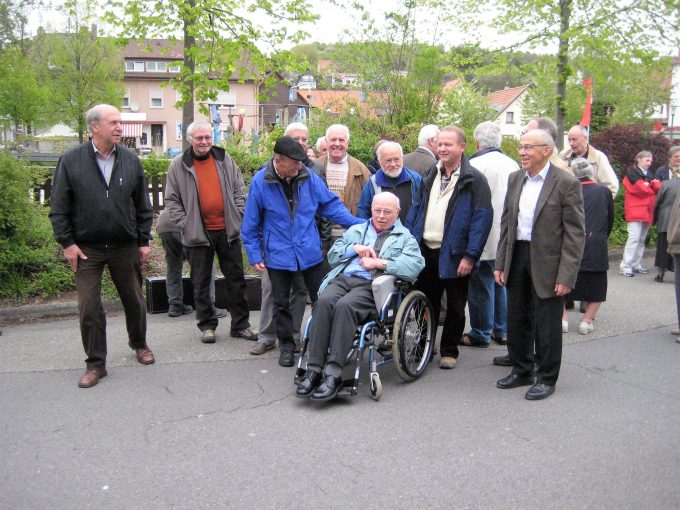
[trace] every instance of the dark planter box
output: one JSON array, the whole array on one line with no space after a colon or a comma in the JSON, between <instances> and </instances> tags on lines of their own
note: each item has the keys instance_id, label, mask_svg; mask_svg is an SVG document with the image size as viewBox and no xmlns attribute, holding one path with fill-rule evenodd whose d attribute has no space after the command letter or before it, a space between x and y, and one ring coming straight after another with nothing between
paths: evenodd
<instances>
[{"instance_id":1,"label":"dark planter box","mask_svg":"<svg viewBox=\"0 0 680 510\"><path fill-rule=\"evenodd\" d=\"M146 299L147 311L150 313L166 313L169 307L167 298L165 277L148 277L146 280ZM246 275L246 297L250 310L259 310L261 307L261 277ZM218 277L215 282L215 287L216 291L215 302L216 306L223 308L227 308L227 287L223 277ZM183 277L183 294L184 304L194 306L193 291L193 287L189 277Z\"/></svg>"}]
</instances>

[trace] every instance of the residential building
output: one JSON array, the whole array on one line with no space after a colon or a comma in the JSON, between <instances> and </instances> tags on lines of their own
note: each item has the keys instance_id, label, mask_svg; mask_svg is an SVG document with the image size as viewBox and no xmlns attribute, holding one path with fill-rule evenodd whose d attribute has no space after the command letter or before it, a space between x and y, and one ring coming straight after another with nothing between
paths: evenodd
<instances>
[{"instance_id":1,"label":"residential building","mask_svg":"<svg viewBox=\"0 0 680 510\"><path fill-rule=\"evenodd\" d=\"M500 125L502 136L507 136L519 139L525 124L528 119L524 119L524 102L527 92L532 85L530 84L517 87L507 87L501 90L491 92L488 96L488 101L496 111L497 115L494 121Z\"/></svg>"}]
</instances>

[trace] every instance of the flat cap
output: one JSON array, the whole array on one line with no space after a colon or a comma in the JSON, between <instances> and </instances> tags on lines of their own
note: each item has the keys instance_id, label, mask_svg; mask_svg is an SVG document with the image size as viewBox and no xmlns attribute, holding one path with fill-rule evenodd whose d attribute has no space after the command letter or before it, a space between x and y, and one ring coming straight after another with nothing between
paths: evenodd
<instances>
[{"instance_id":1,"label":"flat cap","mask_svg":"<svg viewBox=\"0 0 680 510\"><path fill-rule=\"evenodd\" d=\"M308 157L306 152L298 141L289 136L283 136L277 140L274 147L274 153L285 156L296 161L303 161L309 158Z\"/></svg>"}]
</instances>

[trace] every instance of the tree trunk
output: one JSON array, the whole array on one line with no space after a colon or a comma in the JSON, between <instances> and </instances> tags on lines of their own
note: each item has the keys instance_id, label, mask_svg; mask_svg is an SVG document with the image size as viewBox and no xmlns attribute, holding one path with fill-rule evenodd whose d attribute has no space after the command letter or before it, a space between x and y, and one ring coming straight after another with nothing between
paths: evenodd
<instances>
[{"instance_id":1,"label":"tree trunk","mask_svg":"<svg viewBox=\"0 0 680 510\"><path fill-rule=\"evenodd\" d=\"M193 75L195 71L195 62L191 53L196 44L195 37L190 34L190 27L194 24L195 20L194 7L195 9L195 0L189 0L189 6L191 10L191 14L184 17L183 21L184 39L184 65L185 69L190 71L190 75L184 78L185 89L183 95L182 128L182 133L183 149L185 150L190 146L186 136L187 128L194 120L194 82Z\"/></svg>"},{"instance_id":2,"label":"tree trunk","mask_svg":"<svg viewBox=\"0 0 680 510\"><path fill-rule=\"evenodd\" d=\"M571 10L573 0L560 0L559 4L560 12L560 27L557 70L556 105L556 111L555 118L558 138L556 142L559 150L563 150L564 140L564 125L567 79L570 73L568 62L569 42L569 36L568 32L570 24Z\"/></svg>"}]
</instances>

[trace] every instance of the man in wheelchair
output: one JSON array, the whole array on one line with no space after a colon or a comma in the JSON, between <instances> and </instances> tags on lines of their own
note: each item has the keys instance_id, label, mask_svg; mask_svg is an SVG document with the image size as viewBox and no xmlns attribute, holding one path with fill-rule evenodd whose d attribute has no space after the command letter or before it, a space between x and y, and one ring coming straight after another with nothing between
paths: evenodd
<instances>
[{"instance_id":1,"label":"man in wheelchair","mask_svg":"<svg viewBox=\"0 0 680 510\"><path fill-rule=\"evenodd\" d=\"M342 368L352 347L355 332L359 324L377 316L371 284L372 280L385 273L413 283L424 266L424 260L415 239L399 220L400 207L398 198L390 192L381 192L374 196L371 207L372 215L370 220L350 227L334 244L328 254L328 261L333 269L326 276L320 287L318 300L314 308L309 337L307 370L297 389L297 397L310 397L314 400L323 401L334 399L342 385Z\"/></svg>"}]
</instances>

